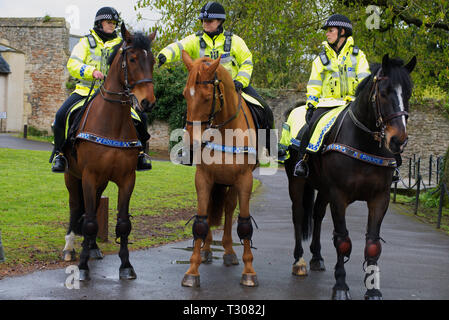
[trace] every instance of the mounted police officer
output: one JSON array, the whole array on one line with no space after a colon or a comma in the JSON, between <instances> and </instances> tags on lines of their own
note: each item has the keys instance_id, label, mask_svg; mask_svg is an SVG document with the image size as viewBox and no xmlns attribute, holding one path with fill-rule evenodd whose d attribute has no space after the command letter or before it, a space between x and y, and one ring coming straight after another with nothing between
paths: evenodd
<instances>
[{"instance_id":1,"label":"mounted police officer","mask_svg":"<svg viewBox=\"0 0 449 320\"><path fill-rule=\"evenodd\" d=\"M229 71L234 81L235 88L237 92L242 91L255 99L261 107L256 111L252 107L251 112L260 111L263 115L259 121L259 129L272 129L274 123L272 111L264 100L250 84L253 68L252 54L245 43L243 39L229 31L224 31L223 24L226 18L226 13L224 8L220 3L214 2L208 2L202 8L198 18L202 23L203 30L189 36L162 49L158 55L159 67L163 64L181 60L182 50L185 50L194 60L205 56L215 59L221 57L220 61L223 67Z\"/></svg>"},{"instance_id":2,"label":"mounted police officer","mask_svg":"<svg viewBox=\"0 0 449 320\"><path fill-rule=\"evenodd\" d=\"M327 41L323 41L323 50L313 62L311 74L307 85L306 120L307 126L312 123L331 107L343 105L354 100L357 86L364 78L370 75L369 65L365 55L354 43L352 35L352 23L346 16L339 14L335 14L330 16L322 27L326 32ZM302 137L297 139L301 140L298 161L295 167L294 176L308 177L307 155L306 151L311 133L307 127Z\"/></svg>"},{"instance_id":3,"label":"mounted police officer","mask_svg":"<svg viewBox=\"0 0 449 320\"><path fill-rule=\"evenodd\" d=\"M120 20L118 12L113 7L103 7L97 11L94 23L94 28L90 30L89 34L80 39L79 43L75 46L68 61L67 66L70 75L79 80L75 90L59 109L56 114L54 124L54 147L56 155L52 164L52 172L64 172L66 167L67 162L62 152L63 147L65 143L65 121L67 114L71 107L89 95L90 90L93 80L104 80L109 68L107 61L114 46L120 44L122 40L115 30ZM142 121L136 125L138 136L144 146L149 138L146 128L147 116L143 113L137 113ZM141 152L138 159L137 170L147 170L151 169L151 161L148 155ZM94 89L98 89L99 83L95 85Z\"/></svg>"}]
</instances>

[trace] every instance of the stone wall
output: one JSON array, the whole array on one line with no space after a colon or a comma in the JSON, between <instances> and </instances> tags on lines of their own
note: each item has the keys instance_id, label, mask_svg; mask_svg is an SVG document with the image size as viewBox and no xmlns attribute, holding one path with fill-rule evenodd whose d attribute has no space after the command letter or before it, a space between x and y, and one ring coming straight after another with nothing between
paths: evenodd
<instances>
[{"instance_id":1,"label":"stone wall","mask_svg":"<svg viewBox=\"0 0 449 320\"><path fill-rule=\"evenodd\" d=\"M67 97L65 86L68 76L66 66L69 55L69 27L64 18L0 18L0 38L7 39L11 46L25 53L24 108L27 124L41 130L49 131L56 112Z\"/></svg>"}]
</instances>

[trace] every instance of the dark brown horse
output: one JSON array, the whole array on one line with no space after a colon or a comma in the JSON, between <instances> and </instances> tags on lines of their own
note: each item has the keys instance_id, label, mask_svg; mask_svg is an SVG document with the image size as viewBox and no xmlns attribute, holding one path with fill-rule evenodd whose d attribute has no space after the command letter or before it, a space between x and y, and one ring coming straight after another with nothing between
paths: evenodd
<instances>
[{"instance_id":1,"label":"dark brown horse","mask_svg":"<svg viewBox=\"0 0 449 320\"><path fill-rule=\"evenodd\" d=\"M349 288L344 280L346 275L344 264L349 258L352 246L345 220L345 212L348 205L355 201L366 201L368 205L368 219L365 250L365 284L367 288L365 299L381 299L382 295L377 284L379 273L377 262L381 254L380 231L382 220L388 208L393 172L396 164L394 155L402 152L407 142L406 126L412 87L410 75L416 64L415 56L405 67L401 60L391 59L385 54L381 64L372 65L372 75L366 78L358 87L355 101L343 111L340 123L335 124L325 141L324 151L309 156L310 173L307 179L293 176L295 153L292 149L292 156L286 163L286 171L288 176L296 243L294 254L295 260L293 274L303 275L307 274L305 264L302 258L303 252L301 241L309 235L312 213L314 220L313 239L310 247L313 257L310 263L312 270L324 270L324 263L320 253L320 235L321 223L328 203L330 205L334 227L333 240L337 253L337 263L335 267L336 283L333 288L332 299L350 299ZM319 191L314 202L314 189Z\"/></svg>"},{"instance_id":2,"label":"dark brown horse","mask_svg":"<svg viewBox=\"0 0 449 320\"><path fill-rule=\"evenodd\" d=\"M153 67L155 62L150 46L155 37L155 32L148 37L140 33L131 35L122 23L122 36L124 40L115 50L110 60L111 64L107 77L99 92L88 105L83 115L75 144L66 146L64 152L68 160L68 169L65 173L65 183L69 192L70 224L66 238L65 261L73 257L73 241L75 234L82 234L84 238L79 264L80 280L89 280L88 260L90 255L100 255L96 242L98 227L96 215L101 196L110 180L118 185L118 210L116 230L116 237L120 239L120 255L121 263L119 275L121 279L135 279L136 275L129 261L128 238L131 231L131 223L129 217L129 205L135 182L135 173L140 144L131 116L131 107L137 102L142 111L155 103L154 89L152 81Z\"/></svg>"},{"instance_id":3,"label":"dark brown horse","mask_svg":"<svg viewBox=\"0 0 449 320\"><path fill-rule=\"evenodd\" d=\"M193 160L197 162L195 182L198 202L198 212L193 223L192 230L194 238L194 247L190 262L190 266L182 281L182 286L196 287L200 285L200 277L198 269L202 261L211 262L211 254L210 246L212 239L212 234L209 230L209 226L220 225L223 212L225 212L224 232L222 242L225 252L223 258L225 265L233 265L238 263L232 244L231 230L232 226L232 217L238 201L240 208L238 220L237 232L244 246L243 260L244 266L240 283L245 286L258 286L256 273L252 265L253 257L251 250L251 238L253 230L249 208L249 203L252 190L253 178L252 172L256 166L255 138L254 123L249 109L242 97L236 91L231 75L220 63L220 59L214 60L203 58L193 61L184 50L182 54L183 61L189 72L188 78L184 93L187 103L187 129L190 145L194 146L195 155L202 156ZM227 140L225 130L231 131L234 135L231 139ZM194 132L198 129L198 135ZM219 141L219 135L223 140Z\"/></svg>"}]
</instances>

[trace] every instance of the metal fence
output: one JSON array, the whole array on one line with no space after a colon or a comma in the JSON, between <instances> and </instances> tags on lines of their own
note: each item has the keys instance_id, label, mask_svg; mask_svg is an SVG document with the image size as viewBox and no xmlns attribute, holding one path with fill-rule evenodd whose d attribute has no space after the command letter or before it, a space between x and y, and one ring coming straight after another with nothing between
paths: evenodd
<instances>
[{"instance_id":1,"label":"metal fence","mask_svg":"<svg viewBox=\"0 0 449 320\"><path fill-rule=\"evenodd\" d=\"M400 180L394 184L394 189L393 202L396 202L396 196L398 188L408 190L415 190L415 205L414 214L417 214L419 206L419 196L423 188L425 192L428 189L437 188L431 193L433 194L440 193L440 199L438 213L437 226L438 230L441 226L442 211L445 195L449 196L448 186L444 183L441 182L444 166L444 157L440 156L433 156L423 159L413 154L413 157L408 158L408 167L404 167L404 162L400 170Z\"/></svg>"}]
</instances>

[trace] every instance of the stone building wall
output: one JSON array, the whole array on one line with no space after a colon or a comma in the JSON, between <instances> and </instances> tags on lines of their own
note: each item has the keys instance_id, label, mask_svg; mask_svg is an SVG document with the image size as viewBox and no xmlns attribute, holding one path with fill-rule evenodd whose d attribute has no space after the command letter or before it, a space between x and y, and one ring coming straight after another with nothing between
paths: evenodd
<instances>
[{"instance_id":1,"label":"stone building wall","mask_svg":"<svg viewBox=\"0 0 449 320\"><path fill-rule=\"evenodd\" d=\"M69 27L64 18L0 18L0 38L8 40L11 46L25 53L24 108L27 124L41 130L49 131L56 112L68 96L65 87L68 76L66 66L69 55Z\"/></svg>"}]
</instances>

